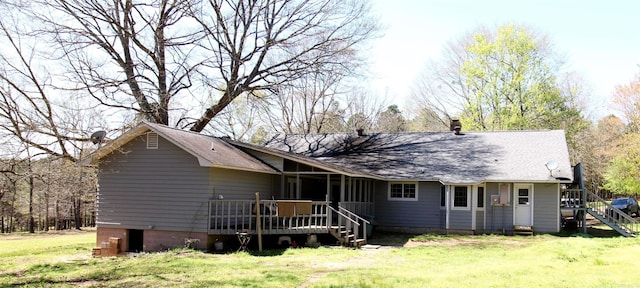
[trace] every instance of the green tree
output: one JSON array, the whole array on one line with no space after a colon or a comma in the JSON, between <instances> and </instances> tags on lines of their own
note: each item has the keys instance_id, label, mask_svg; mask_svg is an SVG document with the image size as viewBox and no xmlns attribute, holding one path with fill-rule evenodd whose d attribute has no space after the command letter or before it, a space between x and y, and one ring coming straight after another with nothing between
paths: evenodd
<instances>
[{"instance_id":1,"label":"green tree","mask_svg":"<svg viewBox=\"0 0 640 288\"><path fill-rule=\"evenodd\" d=\"M557 123L569 113L575 113L566 105L566 101L556 82L555 69L558 65L547 53L548 45L544 38L539 38L527 29L513 25L500 26L495 33L478 32L473 35L473 42L466 46L467 57L460 70L461 75L472 94L465 104L461 120L467 128L483 130L512 130L548 128L550 123Z\"/></svg>"},{"instance_id":2,"label":"green tree","mask_svg":"<svg viewBox=\"0 0 640 288\"><path fill-rule=\"evenodd\" d=\"M624 135L622 143L619 148L617 155L612 159L604 175L604 183L603 188L618 194L631 195L640 195L640 134L638 133Z\"/></svg>"},{"instance_id":3,"label":"green tree","mask_svg":"<svg viewBox=\"0 0 640 288\"><path fill-rule=\"evenodd\" d=\"M464 130L576 129L580 131L587 128L589 122L582 117L578 99L585 93L573 78L560 73L561 61L553 52L546 38L525 27L508 24L493 30L482 27L451 42L445 48L441 62L428 63L424 74L417 82L413 89L413 101L419 106L443 121L458 118L462 121ZM573 135L578 133L572 132L568 136Z\"/></svg>"}]
</instances>

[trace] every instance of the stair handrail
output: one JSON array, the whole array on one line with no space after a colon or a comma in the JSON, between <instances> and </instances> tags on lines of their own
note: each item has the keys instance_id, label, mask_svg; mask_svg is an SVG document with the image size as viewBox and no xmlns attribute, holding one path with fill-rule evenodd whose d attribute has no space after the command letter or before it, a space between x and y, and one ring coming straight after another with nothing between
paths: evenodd
<instances>
[{"instance_id":1,"label":"stair handrail","mask_svg":"<svg viewBox=\"0 0 640 288\"><path fill-rule=\"evenodd\" d=\"M351 216L353 216L362 221L366 223L367 224L371 224L370 221L367 220L358 215L347 209L341 206L339 206L339 210L345 212Z\"/></svg>"},{"instance_id":2,"label":"stair handrail","mask_svg":"<svg viewBox=\"0 0 640 288\"><path fill-rule=\"evenodd\" d=\"M348 223L345 223L346 229L349 230L351 229L351 225L355 224L356 226L354 230L354 235L355 239L358 239L359 234L358 232L360 224L358 221L351 218L346 215L340 211L330 206L327 207L329 207L331 211L335 212L339 217L338 218L338 226L340 227L342 223L341 224L342 221L340 220L344 219L348 220Z\"/></svg>"},{"instance_id":3,"label":"stair handrail","mask_svg":"<svg viewBox=\"0 0 640 288\"><path fill-rule=\"evenodd\" d=\"M339 210L342 211L346 212L349 216L355 217L357 220L354 221L358 222L358 220L362 221L363 225L363 238L366 244L367 236L367 225L371 225L370 221L367 220L363 218L349 210L341 206L338 206ZM356 236L358 235L356 232ZM348 218L351 219L351 217ZM359 227L359 222L358 225Z\"/></svg>"},{"instance_id":4,"label":"stair handrail","mask_svg":"<svg viewBox=\"0 0 640 288\"><path fill-rule=\"evenodd\" d=\"M344 218L348 219L352 224L356 224L357 226L361 226L360 225L357 221L352 219L346 215L341 212L330 206L326 206L329 208L334 212L338 214L338 215L343 217Z\"/></svg>"},{"instance_id":5,"label":"stair handrail","mask_svg":"<svg viewBox=\"0 0 640 288\"><path fill-rule=\"evenodd\" d=\"M638 222L632 217L615 207L599 196L592 192L585 189L586 198L596 200L594 201L585 201L585 206L590 213L596 213L605 220L609 222L604 224L612 224L618 228L626 232L617 231L626 236L632 236L637 235L640 231L640 223Z\"/></svg>"}]
</instances>

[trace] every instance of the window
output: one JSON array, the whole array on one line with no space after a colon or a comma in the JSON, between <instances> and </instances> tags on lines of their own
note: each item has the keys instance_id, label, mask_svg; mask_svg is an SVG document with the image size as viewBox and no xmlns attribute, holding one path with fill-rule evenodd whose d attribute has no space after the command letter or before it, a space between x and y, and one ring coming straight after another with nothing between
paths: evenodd
<instances>
[{"instance_id":1,"label":"window","mask_svg":"<svg viewBox=\"0 0 640 288\"><path fill-rule=\"evenodd\" d=\"M452 186L453 189L451 197L452 197L453 206L452 209L455 210L466 210L470 209L470 196L468 186Z\"/></svg>"},{"instance_id":2,"label":"window","mask_svg":"<svg viewBox=\"0 0 640 288\"><path fill-rule=\"evenodd\" d=\"M417 201L417 183L399 183L389 183L389 192L388 196L389 200L398 200L413 201Z\"/></svg>"},{"instance_id":3,"label":"window","mask_svg":"<svg viewBox=\"0 0 640 288\"><path fill-rule=\"evenodd\" d=\"M518 204L523 205L529 205L529 189L524 189L520 188L522 189L518 189Z\"/></svg>"},{"instance_id":4,"label":"window","mask_svg":"<svg viewBox=\"0 0 640 288\"><path fill-rule=\"evenodd\" d=\"M444 184L442 187L441 185L440 200L440 205L441 207L445 207L446 203L446 192Z\"/></svg>"},{"instance_id":5,"label":"window","mask_svg":"<svg viewBox=\"0 0 640 288\"><path fill-rule=\"evenodd\" d=\"M484 208L484 187L477 187L477 207L480 208Z\"/></svg>"}]
</instances>

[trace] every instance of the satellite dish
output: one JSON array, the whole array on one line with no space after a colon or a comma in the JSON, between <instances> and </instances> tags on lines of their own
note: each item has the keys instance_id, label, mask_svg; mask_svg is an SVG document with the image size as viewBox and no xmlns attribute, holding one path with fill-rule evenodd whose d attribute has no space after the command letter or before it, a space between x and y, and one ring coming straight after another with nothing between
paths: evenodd
<instances>
[{"instance_id":1,"label":"satellite dish","mask_svg":"<svg viewBox=\"0 0 640 288\"><path fill-rule=\"evenodd\" d=\"M553 177L553 170L557 169L559 165L556 161L552 160L551 160L544 164L549 171L551 176Z\"/></svg>"},{"instance_id":2,"label":"satellite dish","mask_svg":"<svg viewBox=\"0 0 640 288\"><path fill-rule=\"evenodd\" d=\"M106 131L101 130L93 133L90 137L92 143L100 145L106 136Z\"/></svg>"}]
</instances>

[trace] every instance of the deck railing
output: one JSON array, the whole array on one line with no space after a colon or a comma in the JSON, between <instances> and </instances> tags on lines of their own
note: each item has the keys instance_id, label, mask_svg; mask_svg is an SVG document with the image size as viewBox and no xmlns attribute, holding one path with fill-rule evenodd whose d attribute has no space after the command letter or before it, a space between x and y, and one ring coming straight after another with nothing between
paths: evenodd
<instances>
[{"instance_id":1,"label":"deck railing","mask_svg":"<svg viewBox=\"0 0 640 288\"><path fill-rule=\"evenodd\" d=\"M585 191L586 201L586 208L589 213L603 222L607 224L615 230L625 236L637 236L640 231L640 223L636 221L633 217L616 208L597 195L589 191Z\"/></svg>"},{"instance_id":2,"label":"deck railing","mask_svg":"<svg viewBox=\"0 0 640 288\"><path fill-rule=\"evenodd\" d=\"M640 223L636 221L633 217L616 208L599 196L587 190L581 189L566 189L562 191L561 206L561 210L572 212L574 220L581 221L580 225L586 234L586 220L585 216L587 212L603 223L609 226L624 236L637 236L640 232Z\"/></svg>"},{"instance_id":3,"label":"deck railing","mask_svg":"<svg viewBox=\"0 0 640 288\"><path fill-rule=\"evenodd\" d=\"M372 202L339 202L339 207L342 207L358 215L363 216L371 216L375 215L374 207L374 203Z\"/></svg>"},{"instance_id":4,"label":"deck railing","mask_svg":"<svg viewBox=\"0 0 640 288\"><path fill-rule=\"evenodd\" d=\"M232 235L239 232L257 233L256 220L256 209L260 209L260 222L263 234L267 235L272 234L294 234L327 233L331 225L331 211L328 202L316 201L311 201L311 212L302 214L298 213L292 216L280 217L278 211L278 200L261 200L260 205L256 207L256 200L210 200L209 205L209 234L220 235Z\"/></svg>"},{"instance_id":5,"label":"deck railing","mask_svg":"<svg viewBox=\"0 0 640 288\"><path fill-rule=\"evenodd\" d=\"M366 243L367 237L367 229L368 225L372 225L370 221L361 217L354 213L348 210L343 207L339 207L339 212L347 217L347 221L355 223L358 227L355 227L358 229L354 229L355 239L363 239ZM360 238L360 233L362 233L362 238ZM362 228L361 232L358 228Z\"/></svg>"}]
</instances>

